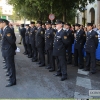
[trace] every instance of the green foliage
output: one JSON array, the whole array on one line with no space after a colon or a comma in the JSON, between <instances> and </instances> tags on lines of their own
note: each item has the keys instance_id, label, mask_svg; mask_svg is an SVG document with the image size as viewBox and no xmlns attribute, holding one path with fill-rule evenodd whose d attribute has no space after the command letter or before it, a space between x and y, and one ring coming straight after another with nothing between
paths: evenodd
<instances>
[{"instance_id":1,"label":"green foliage","mask_svg":"<svg viewBox=\"0 0 100 100\"><path fill-rule=\"evenodd\" d=\"M66 18L63 20L69 21L67 20L72 21L74 19L75 15L76 14L74 14L77 8L79 9L79 4L84 7L87 3L87 0L8 0L8 3L14 6L14 8L17 14L18 12L22 18L23 17L31 20L33 20L31 19L37 20L39 19L44 21L48 19L49 14L51 13L51 7L52 9L52 13L54 13L56 17L56 18L63 19L61 18ZM89 0L90 3L94 2L94 0Z\"/></svg>"}]
</instances>

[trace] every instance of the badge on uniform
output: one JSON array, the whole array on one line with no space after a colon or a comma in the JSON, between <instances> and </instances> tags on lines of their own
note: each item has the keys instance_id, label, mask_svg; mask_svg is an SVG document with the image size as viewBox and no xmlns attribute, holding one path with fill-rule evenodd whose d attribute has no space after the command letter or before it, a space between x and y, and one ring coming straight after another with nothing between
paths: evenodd
<instances>
[{"instance_id":1,"label":"badge on uniform","mask_svg":"<svg viewBox=\"0 0 100 100\"><path fill-rule=\"evenodd\" d=\"M43 31L41 31L41 34L43 34Z\"/></svg>"},{"instance_id":2,"label":"badge on uniform","mask_svg":"<svg viewBox=\"0 0 100 100\"><path fill-rule=\"evenodd\" d=\"M47 36L48 38L50 37L48 36Z\"/></svg>"},{"instance_id":3,"label":"badge on uniform","mask_svg":"<svg viewBox=\"0 0 100 100\"><path fill-rule=\"evenodd\" d=\"M64 36L64 39L67 39L67 36Z\"/></svg>"},{"instance_id":4,"label":"badge on uniform","mask_svg":"<svg viewBox=\"0 0 100 100\"><path fill-rule=\"evenodd\" d=\"M34 31L37 32L37 30Z\"/></svg>"},{"instance_id":5,"label":"badge on uniform","mask_svg":"<svg viewBox=\"0 0 100 100\"><path fill-rule=\"evenodd\" d=\"M98 38L98 35L95 35L96 38Z\"/></svg>"},{"instance_id":6,"label":"badge on uniform","mask_svg":"<svg viewBox=\"0 0 100 100\"><path fill-rule=\"evenodd\" d=\"M11 33L7 33L7 37L10 37L11 35Z\"/></svg>"},{"instance_id":7,"label":"badge on uniform","mask_svg":"<svg viewBox=\"0 0 100 100\"><path fill-rule=\"evenodd\" d=\"M82 36L87 36L85 34Z\"/></svg>"},{"instance_id":8,"label":"badge on uniform","mask_svg":"<svg viewBox=\"0 0 100 100\"><path fill-rule=\"evenodd\" d=\"M53 34L55 35L57 33L54 32Z\"/></svg>"}]
</instances>

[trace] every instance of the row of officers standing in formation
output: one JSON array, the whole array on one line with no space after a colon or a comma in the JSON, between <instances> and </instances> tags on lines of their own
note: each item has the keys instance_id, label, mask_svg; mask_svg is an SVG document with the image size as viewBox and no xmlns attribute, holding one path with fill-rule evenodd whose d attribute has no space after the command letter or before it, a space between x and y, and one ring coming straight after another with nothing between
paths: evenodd
<instances>
[{"instance_id":1,"label":"row of officers standing in formation","mask_svg":"<svg viewBox=\"0 0 100 100\"><path fill-rule=\"evenodd\" d=\"M38 20L35 26L35 22L31 22L29 26L27 23L25 28L24 29L24 24L21 24L20 34L22 37L25 50L24 54L29 56L28 57L28 58L32 58L32 62L35 62L40 61L36 64L39 64L39 67L41 67L45 66L45 52L46 50L48 61L47 59L48 65L46 68L50 70L48 71L51 72L55 71L55 60L57 63L57 74L56 72L55 76L62 76L61 79L61 81L63 81L67 79L67 64L72 64L72 45L74 42L74 62L73 67L78 66L79 69L83 69L85 71L90 71L90 73L95 74L96 72L96 62L95 55L96 49L98 45L98 36L97 32L93 30L93 24L91 23L87 23L87 33L84 33L86 32L79 27L82 25L78 24L75 24L75 28L73 31L71 28L71 24L67 23L64 23L60 20L56 20L55 25L50 22L52 21L48 20L45 24L46 26L44 29L42 26L42 22ZM83 50L85 44L86 58L86 65L84 65L84 59ZM68 53L68 54L67 58L66 56L66 49ZM39 53L39 57L38 55Z\"/></svg>"},{"instance_id":2,"label":"row of officers standing in formation","mask_svg":"<svg viewBox=\"0 0 100 100\"><path fill-rule=\"evenodd\" d=\"M79 69L83 69L85 71L90 71L90 73L95 74L96 72L96 66L95 55L96 49L98 45L98 34L93 29L93 24L91 23L87 23L87 33L80 28L80 24L75 24L75 29L73 30L71 29L71 25L68 23L64 23L60 20L56 20L55 25L52 24L50 20L49 20L45 22L46 28L43 28L42 26L42 22L38 20L35 26L35 22L31 22L29 26L29 24L26 24L24 27L24 24L21 24L20 33L21 37L22 35L23 45L25 50L24 55L28 55L28 58L32 58L32 62L37 62L40 68L45 66L45 53L47 53L48 62L48 66L45 68L49 69L49 72L51 72L55 71L55 60L57 63L57 73L54 75L57 76L61 76L61 81L63 81L67 79L67 64L72 64L72 45L74 42L74 62L73 67L79 66L78 67ZM3 33L2 38L3 36L2 43L2 55L5 60L7 72L6 76L9 76L9 79L7 79L9 83L5 86L7 87L11 86L16 85L16 74L15 67L14 58L16 47L16 39L15 34L12 28L10 27L9 26L9 22L8 20L0 19L0 28L3 29ZM84 68L84 61L83 50L85 44L86 58L86 64ZM66 49L68 53L68 54L67 58L66 56Z\"/></svg>"}]
</instances>

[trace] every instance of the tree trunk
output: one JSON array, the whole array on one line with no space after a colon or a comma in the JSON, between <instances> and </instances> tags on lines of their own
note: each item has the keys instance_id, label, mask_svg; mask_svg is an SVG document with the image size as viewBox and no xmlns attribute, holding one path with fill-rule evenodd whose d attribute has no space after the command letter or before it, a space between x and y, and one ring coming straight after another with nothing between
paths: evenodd
<instances>
[{"instance_id":1,"label":"tree trunk","mask_svg":"<svg viewBox=\"0 0 100 100\"><path fill-rule=\"evenodd\" d=\"M63 22L67 21L66 20L66 9L63 13Z\"/></svg>"}]
</instances>

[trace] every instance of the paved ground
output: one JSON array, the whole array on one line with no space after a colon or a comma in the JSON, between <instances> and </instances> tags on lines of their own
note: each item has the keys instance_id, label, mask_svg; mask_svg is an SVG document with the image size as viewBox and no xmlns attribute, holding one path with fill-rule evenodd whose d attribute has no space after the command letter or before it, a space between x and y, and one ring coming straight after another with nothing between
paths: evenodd
<instances>
[{"instance_id":1,"label":"paved ground","mask_svg":"<svg viewBox=\"0 0 100 100\"><path fill-rule=\"evenodd\" d=\"M17 45L20 48L21 52L16 54L15 60L16 64L17 84L18 85L10 87L8 88L4 86L7 84L5 73L5 72L2 67L3 67L1 51L0 54L0 91L0 98L93 98L93 97L89 97L89 90L100 90L100 66L97 67L98 71L97 74L93 75L89 74L89 72L85 72L81 70L78 70L78 68L74 68L70 65L68 65L68 80L67 80L63 82L60 81L60 77L55 77L53 74L56 72L50 73L44 66L43 68L39 68L37 64L32 62L31 63L31 59L27 58L28 57L22 54L24 52L23 47L23 45ZM18 34L16 34L17 38L17 44L18 44L19 38ZM99 97L94 97L96 98L98 98Z\"/></svg>"}]
</instances>

